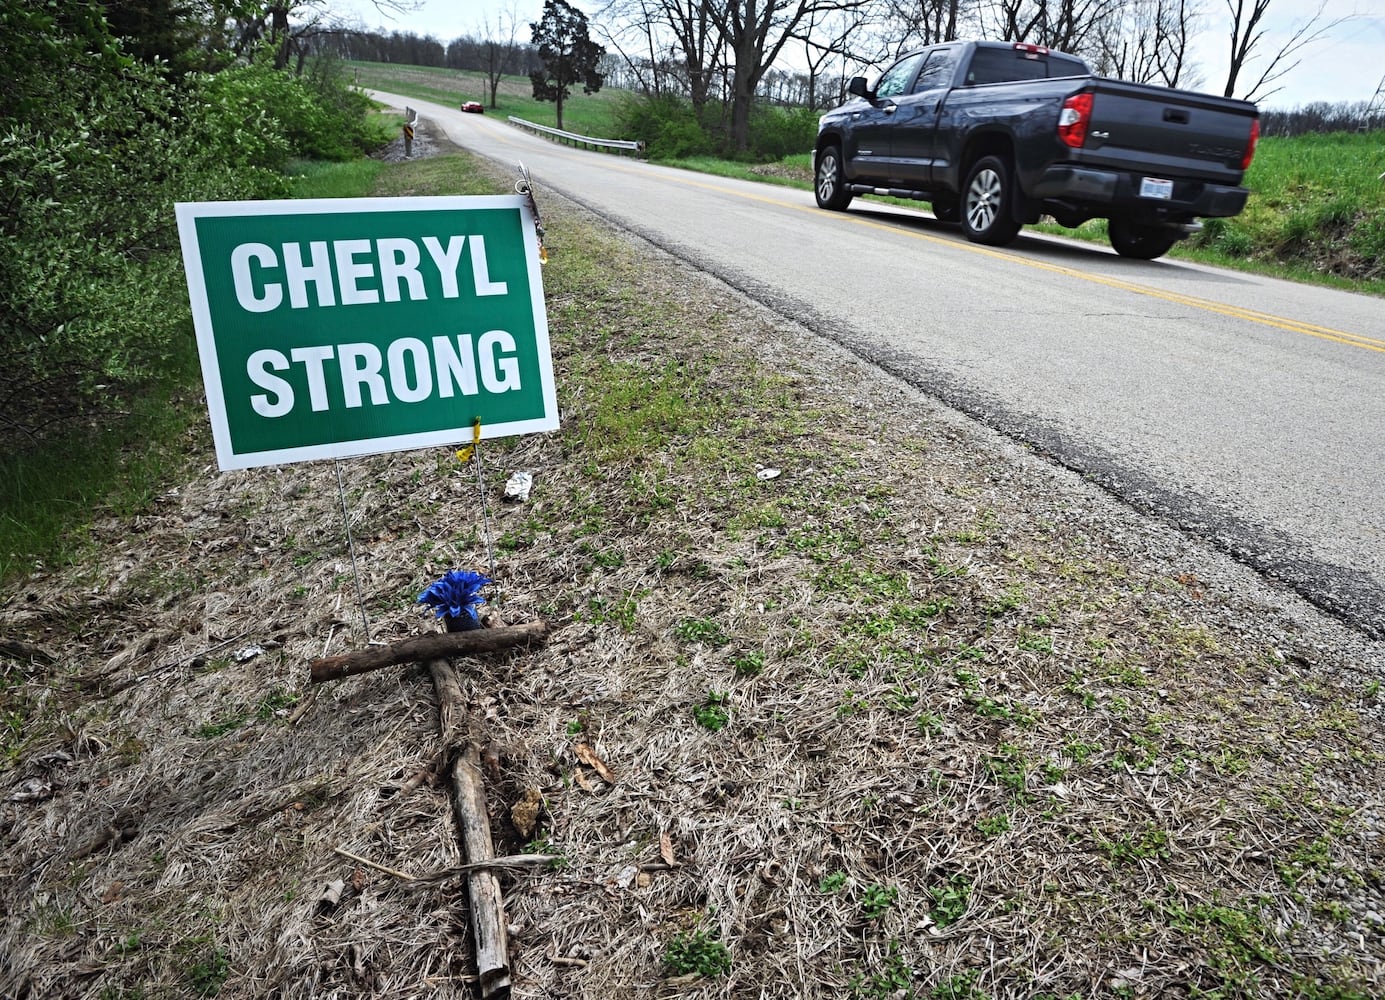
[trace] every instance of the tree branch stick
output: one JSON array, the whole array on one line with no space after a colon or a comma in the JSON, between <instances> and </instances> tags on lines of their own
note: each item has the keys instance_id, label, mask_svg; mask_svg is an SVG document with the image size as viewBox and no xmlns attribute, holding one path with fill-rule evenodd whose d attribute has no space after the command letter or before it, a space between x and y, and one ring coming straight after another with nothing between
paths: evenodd
<instances>
[{"instance_id":1,"label":"tree branch stick","mask_svg":"<svg viewBox=\"0 0 1385 1000\"><path fill-rule=\"evenodd\" d=\"M472 865L493 861L495 857L477 741L467 732L460 686L453 668L446 660L434 659L427 662L440 701L440 725L446 746L462 734L462 746L451 767L452 799L466 863ZM481 994L485 1000L507 1000L511 991L511 977L508 953L507 927L502 892L494 870L478 868L466 874Z\"/></svg>"},{"instance_id":2,"label":"tree branch stick","mask_svg":"<svg viewBox=\"0 0 1385 1000\"><path fill-rule=\"evenodd\" d=\"M347 850L342 847L338 846L334 848L335 853L358 863L393 876L404 881L410 882L417 881L416 877L407 873L376 863Z\"/></svg>"},{"instance_id":3,"label":"tree branch stick","mask_svg":"<svg viewBox=\"0 0 1385 1000\"><path fill-rule=\"evenodd\" d=\"M446 632L408 638L387 645L339 655L314 659L310 663L310 678L313 684L334 680L399 664L491 652L542 639L547 633L547 624L541 620L519 625L459 632Z\"/></svg>"}]
</instances>

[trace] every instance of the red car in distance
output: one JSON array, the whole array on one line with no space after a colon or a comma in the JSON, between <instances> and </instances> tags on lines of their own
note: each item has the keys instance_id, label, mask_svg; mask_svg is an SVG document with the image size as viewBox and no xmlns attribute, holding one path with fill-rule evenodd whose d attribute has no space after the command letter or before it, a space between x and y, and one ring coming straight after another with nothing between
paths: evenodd
<instances>
[{"instance_id":1,"label":"red car in distance","mask_svg":"<svg viewBox=\"0 0 1385 1000\"><path fill-rule=\"evenodd\" d=\"M472 113L484 113L484 107L480 102L474 101L464 101L460 107L461 111Z\"/></svg>"}]
</instances>

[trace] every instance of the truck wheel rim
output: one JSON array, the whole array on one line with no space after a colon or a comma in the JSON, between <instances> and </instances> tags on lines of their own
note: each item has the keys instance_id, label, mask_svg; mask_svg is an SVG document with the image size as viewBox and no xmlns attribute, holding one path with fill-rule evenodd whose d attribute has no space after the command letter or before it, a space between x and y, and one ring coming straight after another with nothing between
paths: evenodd
<instances>
[{"instance_id":1,"label":"truck wheel rim","mask_svg":"<svg viewBox=\"0 0 1385 1000\"><path fill-rule=\"evenodd\" d=\"M1001 191L1000 178L994 170L987 169L978 173L973 179L967 195L967 216L972 230L983 231L989 227L996 217Z\"/></svg>"},{"instance_id":2,"label":"truck wheel rim","mask_svg":"<svg viewBox=\"0 0 1385 1000\"><path fill-rule=\"evenodd\" d=\"M832 154L828 154L823 157L819 167L818 186L818 193L821 200L826 201L830 200L835 193L836 183L835 173L836 169L835 158Z\"/></svg>"}]
</instances>

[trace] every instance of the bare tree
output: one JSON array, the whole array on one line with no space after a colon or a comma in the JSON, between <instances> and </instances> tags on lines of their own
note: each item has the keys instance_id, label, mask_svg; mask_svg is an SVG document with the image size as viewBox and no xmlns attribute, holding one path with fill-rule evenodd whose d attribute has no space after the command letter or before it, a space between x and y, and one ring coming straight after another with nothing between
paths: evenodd
<instances>
[{"instance_id":1,"label":"bare tree","mask_svg":"<svg viewBox=\"0 0 1385 1000\"><path fill-rule=\"evenodd\" d=\"M1099 33L1100 50L1095 57L1097 69L1103 74L1141 83L1153 83L1170 87L1196 88L1202 81L1201 75L1191 63L1189 51L1198 23L1203 18L1199 0L1134 0L1101 26Z\"/></svg>"},{"instance_id":2,"label":"bare tree","mask_svg":"<svg viewBox=\"0 0 1385 1000\"><path fill-rule=\"evenodd\" d=\"M897 49L916 45L929 45L958 39L962 27L974 17L980 5L978 0L888 0L889 22L899 32Z\"/></svg>"},{"instance_id":3,"label":"bare tree","mask_svg":"<svg viewBox=\"0 0 1385 1000\"><path fill-rule=\"evenodd\" d=\"M700 117L721 71L722 36L712 12L719 0L610 0L598 15L612 26L606 33L632 67L638 62L648 67L642 72L649 77L646 89L657 94L672 85L663 78L666 72L676 72L695 110ZM625 36L632 38L631 47L638 45L649 51L648 61L628 55L619 39Z\"/></svg>"},{"instance_id":4,"label":"bare tree","mask_svg":"<svg viewBox=\"0 0 1385 1000\"><path fill-rule=\"evenodd\" d=\"M1270 87L1299 65L1301 53L1305 47L1319 40L1351 17L1325 20L1326 0L1321 0L1315 13L1292 28L1287 39L1272 53L1265 57L1262 71L1250 87L1237 87L1249 64L1261 58L1261 51L1267 43L1267 31L1262 22L1275 0L1225 0L1231 20L1229 33L1230 60L1224 96L1236 96L1238 89L1245 100L1262 100L1277 92L1280 87Z\"/></svg>"},{"instance_id":5,"label":"bare tree","mask_svg":"<svg viewBox=\"0 0 1385 1000\"><path fill-rule=\"evenodd\" d=\"M727 48L732 72L730 137L736 151L748 150L750 115L759 81L767 70L775 63L784 47L813 14L831 11L851 11L867 5L870 0L724 0L720 3L708 3L709 13Z\"/></svg>"},{"instance_id":6,"label":"bare tree","mask_svg":"<svg viewBox=\"0 0 1385 1000\"><path fill-rule=\"evenodd\" d=\"M983 31L986 36L1010 41L1036 44L1076 54L1093 54L1101 49L1098 39L1100 26L1122 9L1126 0L995 0L990 9L983 12Z\"/></svg>"},{"instance_id":7,"label":"bare tree","mask_svg":"<svg viewBox=\"0 0 1385 1000\"><path fill-rule=\"evenodd\" d=\"M662 6L666 25L676 39L677 52L681 53L690 99L696 112L700 115L707 102L722 65L721 53L723 38L712 14L712 4L706 0L663 0Z\"/></svg>"},{"instance_id":8,"label":"bare tree","mask_svg":"<svg viewBox=\"0 0 1385 1000\"><path fill-rule=\"evenodd\" d=\"M809 107L819 107L819 82L828 63L835 58L866 65L880 61L884 56L878 36L862 29L880 18L882 5L873 3L849 10L814 11L793 37L803 44L807 69L805 100Z\"/></svg>"},{"instance_id":9,"label":"bare tree","mask_svg":"<svg viewBox=\"0 0 1385 1000\"><path fill-rule=\"evenodd\" d=\"M521 20L512 2L508 7L496 13L493 23L486 22L479 33L481 54L489 92L489 106L494 110L497 106L497 95L499 83L505 74L513 71L513 61L519 46L517 38Z\"/></svg>"},{"instance_id":10,"label":"bare tree","mask_svg":"<svg viewBox=\"0 0 1385 1000\"><path fill-rule=\"evenodd\" d=\"M658 0L612 0L599 12L602 20L593 24L624 65L624 71L634 77L636 90L648 95L660 95L668 88L669 61L665 56L666 41L661 32L663 21Z\"/></svg>"}]
</instances>

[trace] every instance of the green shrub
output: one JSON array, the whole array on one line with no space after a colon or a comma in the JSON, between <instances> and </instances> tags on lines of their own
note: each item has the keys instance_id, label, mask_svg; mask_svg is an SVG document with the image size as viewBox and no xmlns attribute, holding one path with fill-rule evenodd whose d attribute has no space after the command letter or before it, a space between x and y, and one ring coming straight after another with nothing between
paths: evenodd
<instances>
[{"instance_id":1,"label":"green shrub","mask_svg":"<svg viewBox=\"0 0 1385 1000\"><path fill-rule=\"evenodd\" d=\"M792 154L804 152L813 148L817 132L819 112L806 108L784 108L758 104L752 112L750 126L751 150L756 160L775 161Z\"/></svg>"},{"instance_id":2,"label":"green shrub","mask_svg":"<svg viewBox=\"0 0 1385 1000\"><path fill-rule=\"evenodd\" d=\"M1215 244L1218 251L1229 258L1242 258L1250 255L1253 247L1253 241L1249 232L1239 227L1227 227Z\"/></svg>"},{"instance_id":3,"label":"green shrub","mask_svg":"<svg viewBox=\"0 0 1385 1000\"><path fill-rule=\"evenodd\" d=\"M717 144L699 121L691 103L674 95L640 97L632 95L624 99L617 108L619 133L645 142L647 155L652 159L677 159L713 154Z\"/></svg>"},{"instance_id":4,"label":"green shrub","mask_svg":"<svg viewBox=\"0 0 1385 1000\"><path fill-rule=\"evenodd\" d=\"M290 190L283 172L292 156L350 160L373 141L365 122L366 98L345 88L328 64L300 79L262 66L240 66L215 75L191 74L176 83L160 68L124 58L100 19L34 15L6 6L0 13L6 40L0 62L10 81L0 102L0 174L6 178L6 211L0 214L0 329L6 332L6 350L0 357L0 424L32 434L83 413L83 400L104 410L128 409L125 393L151 378L184 371L189 359L188 312L173 206L178 201L238 200L285 196Z\"/></svg>"},{"instance_id":5,"label":"green shrub","mask_svg":"<svg viewBox=\"0 0 1385 1000\"><path fill-rule=\"evenodd\" d=\"M264 64L235 67L200 80L205 112L215 116L222 135L245 147L240 155L248 165L283 170L291 155L317 160L346 161L381 143L382 138L366 128L365 115L371 103L363 93L348 90L333 63L325 62L304 77L295 77Z\"/></svg>"},{"instance_id":6,"label":"green shrub","mask_svg":"<svg viewBox=\"0 0 1385 1000\"><path fill-rule=\"evenodd\" d=\"M94 393L100 384L135 382L163 370L184 351L168 335L187 314L172 206L178 200L256 196L267 189L264 174L238 173L225 156L209 156L202 123L185 112L188 102L153 69L128 65L102 87L75 90L64 83L65 70L51 75L50 103L30 120L12 119L0 131L0 174L13 179L8 208L0 222L0 326L10 332L6 354L0 361L0 386L37 388L59 381L55 395ZM31 394L16 404L32 413L37 399Z\"/></svg>"}]
</instances>

